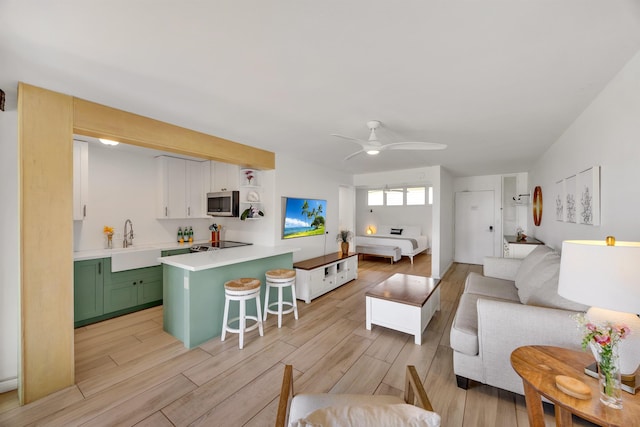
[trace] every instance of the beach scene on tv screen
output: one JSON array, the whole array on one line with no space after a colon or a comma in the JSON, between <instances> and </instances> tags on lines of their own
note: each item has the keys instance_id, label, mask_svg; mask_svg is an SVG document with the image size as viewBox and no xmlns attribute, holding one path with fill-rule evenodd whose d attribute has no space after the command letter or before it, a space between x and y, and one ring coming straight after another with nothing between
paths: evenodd
<instances>
[{"instance_id":1,"label":"beach scene on tv screen","mask_svg":"<svg viewBox=\"0 0 640 427\"><path fill-rule=\"evenodd\" d=\"M321 235L325 233L326 200L307 199L297 198L287 198L284 223L283 228L283 239L302 237L317 235Z\"/></svg>"}]
</instances>

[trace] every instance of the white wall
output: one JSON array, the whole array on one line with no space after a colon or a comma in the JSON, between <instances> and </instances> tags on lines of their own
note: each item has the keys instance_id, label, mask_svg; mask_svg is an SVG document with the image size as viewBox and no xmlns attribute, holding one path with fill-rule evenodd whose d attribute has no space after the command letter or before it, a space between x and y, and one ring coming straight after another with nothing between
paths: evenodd
<instances>
[{"instance_id":1,"label":"white wall","mask_svg":"<svg viewBox=\"0 0 640 427\"><path fill-rule=\"evenodd\" d=\"M325 169L307 161L284 155L276 155L275 189L274 194L275 201L271 227L274 242L276 246L286 245L292 247L300 248L300 251L294 253L294 262L338 251L339 248L335 238L339 230L340 224L340 186L353 186L351 175ZM312 236L285 240L281 239L282 227L282 210L280 202L281 197L292 197L320 199L327 199L326 226L327 235L323 236Z\"/></svg>"},{"instance_id":2,"label":"white wall","mask_svg":"<svg viewBox=\"0 0 640 427\"><path fill-rule=\"evenodd\" d=\"M394 226L409 225L419 226L421 230L421 234L428 236L428 241L429 247L431 246L432 226L432 205L414 206L368 206L368 189L364 188L360 188L356 190L356 228L355 230L357 235L364 235L368 226L372 225L377 229L382 225Z\"/></svg>"},{"instance_id":3,"label":"white wall","mask_svg":"<svg viewBox=\"0 0 640 427\"><path fill-rule=\"evenodd\" d=\"M464 177L455 178L453 182L454 193L470 191L492 191L494 194L494 218L493 255L500 255L503 239L500 230L502 230L501 207L502 181L502 176L498 175L485 175L487 176ZM455 229L455 220L454 227Z\"/></svg>"},{"instance_id":4,"label":"white wall","mask_svg":"<svg viewBox=\"0 0 640 427\"><path fill-rule=\"evenodd\" d=\"M355 233L356 227L356 195L355 193L356 189L352 186L341 185L339 188L339 230L349 230Z\"/></svg>"},{"instance_id":5,"label":"white wall","mask_svg":"<svg viewBox=\"0 0 640 427\"><path fill-rule=\"evenodd\" d=\"M632 59L564 133L554 145L536 162L529 175L531 187L538 185L542 187L544 206L541 225L534 228L531 212L529 215L529 227L535 229L536 236L552 247L560 250L563 239L603 239L608 235L614 235L619 241L640 241L640 227L638 217L640 210L640 193L638 186L640 171L638 164L640 160L640 51ZM601 165L601 226L592 226L560 222L556 221L553 206L553 185L556 181L594 165Z\"/></svg>"},{"instance_id":6,"label":"white wall","mask_svg":"<svg viewBox=\"0 0 640 427\"><path fill-rule=\"evenodd\" d=\"M502 185L503 175L484 175L486 176L463 177L454 178L454 192L475 191L494 191L494 237L493 241L494 245L494 256L501 256L502 252L503 238L503 220L502 216L503 198ZM520 226L524 232L532 237L536 237L533 233L529 233L527 226L527 216L528 206L519 206L512 208L515 210L513 223L509 229L505 229L504 234L515 234L515 227ZM516 193L521 194L528 193L527 186L527 173L520 173L514 175L517 179L517 184L514 189ZM510 199L514 194L509 194Z\"/></svg>"},{"instance_id":7,"label":"white wall","mask_svg":"<svg viewBox=\"0 0 640 427\"><path fill-rule=\"evenodd\" d=\"M17 388L19 319L20 243L19 234L19 221L17 133L17 112L15 108L15 100L7 99L5 112L0 112L0 169L1 173L0 186L0 196L2 200L0 204L0 223L3 229L3 237L0 241L0 393Z\"/></svg>"},{"instance_id":8,"label":"white wall","mask_svg":"<svg viewBox=\"0 0 640 427\"><path fill-rule=\"evenodd\" d=\"M453 262L454 254L454 189L454 177L445 169L439 166L436 167L437 173L437 183L434 184L434 205L436 208L434 212L433 223L433 234L434 248L432 252L432 277L442 278Z\"/></svg>"},{"instance_id":9,"label":"white wall","mask_svg":"<svg viewBox=\"0 0 640 427\"><path fill-rule=\"evenodd\" d=\"M434 200L431 217L431 230L426 231L423 227L423 233L430 234L431 249L432 255L432 277L439 277L440 273L444 274L445 270L441 270L441 256L439 253L439 247L441 243L440 236L440 217L442 208L440 199L442 198L440 187L441 173L441 166L420 168L355 175L353 179L355 187L367 187L380 188L386 185L392 186L397 185L403 186L411 184L430 186L434 187Z\"/></svg>"},{"instance_id":10,"label":"white wall","mask_svg":"<svg viewBox=\"0 0 640 427\"><path fill-rule=\"evenodd\" d=\"M114 247L122 247L125 219L131 219L134 230L134 246L155 243L173 242L177 238L177 227L193 226L196 241L210 238L208 227L213 222L210 218L200 219L156 219L157 180L154 156L158 154L150 150L139 152L125 151L118 146L109 147L94 143L88 143L89 179L87 217L82 221L74 221L74 251L98 249L103 248L105 244L103 229L105 225L114 227Z\"/></svg>"},{"instance_id":11,"label":"white wall","mask_svg":"<svg viewBox=\"0 0 640 427\"><path fill-rule=\"evenodd\" d=\"M221 239L241 241L269 246L274 244L271 229L276 223L274 214L273 199L274 171L260 171L261 199L261 210L266 213L264 219L242 221L238 218L211 217L192 219L156 219L156 191L157 185L155 158L159 153L157 151L140 149L134 151L119 149L123 146L108 147L89 142L89 197L87 218L82 221L74 221L74 250L87 250L103 248L106 243L102 228L106 225L114 227L114 247L120 247L123 239L124 223L126 219L131 219L134 229L134 246L141 246L146 244L171 242L177 239L177 228L188 226L194 227L194 240L208 240L210 236L209 225L215 223L223 225Z\"/></svg>"}]
</instances>

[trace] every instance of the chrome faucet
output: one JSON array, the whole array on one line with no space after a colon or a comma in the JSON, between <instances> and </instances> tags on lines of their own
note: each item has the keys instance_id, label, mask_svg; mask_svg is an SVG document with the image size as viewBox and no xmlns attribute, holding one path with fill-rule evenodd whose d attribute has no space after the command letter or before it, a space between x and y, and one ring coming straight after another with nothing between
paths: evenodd
<instances>
[{"instance_id":1,"label":"chrome faucet","mask_svg":"<svg viewBox=\"0 0 640 427\"><path fill-rule=\"evenodd\" d=\"M134 239L133 228L132 223L130 219L127 219L125 222L124 229L124 233L123 248L127 248L129 246L133 245L133 237ZM127 224L129 224L129 233L127 233Z\"/></svg>"}]
</instances>

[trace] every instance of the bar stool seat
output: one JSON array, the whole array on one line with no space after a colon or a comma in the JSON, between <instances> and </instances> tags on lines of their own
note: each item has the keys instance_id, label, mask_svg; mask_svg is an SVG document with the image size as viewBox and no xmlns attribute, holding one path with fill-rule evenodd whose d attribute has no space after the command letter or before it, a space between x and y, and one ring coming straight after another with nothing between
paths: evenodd
<instances>
[{"instance_id":1,"label":"bar stool seat","mask_svg":"<svg viewBox=\"0 0 640 427\"><path fill-rule=\"evenodd\" d=\"M224 284L225 290L225 302L223 318L223 327L221 335L221 341L225 341L226 332L235 333L239 333L239 348L243 350L244 340L244 333L259 328L259 334L263 337L263 322L261 314L260 291L260 280L255 278L241 278L228 281ZM239 317L228 319L230 301L239 301ZM247 301L255 298L256 304L256 316L246 316L246 307ZM256 321L253 325L246 327L246 321L247 319ZM235 321L239 322L238 328L233 328L229 325Z\"/></svg>"},{"instance_id":2,"label":"bar stool seat","mask_svg":"<svg viewBox=\"0 0 640 427\"><path fill-rule=\"evenodd\" d=\"M268 313L274 314L278 315L278 328L281 328L282 320L283 315L293 312L296 320L298 317L298 312L297 308L295 287L296 273L294 269L275 269L265 272L266 282L265 303L263 319L266 321ZM278 288L278 298L276 302L269 303L270 288ZM292 301L283 301L283 288L291 287L291 291ZM284 309L285 306L290 308Z\"/></svg>"}]
</instances>

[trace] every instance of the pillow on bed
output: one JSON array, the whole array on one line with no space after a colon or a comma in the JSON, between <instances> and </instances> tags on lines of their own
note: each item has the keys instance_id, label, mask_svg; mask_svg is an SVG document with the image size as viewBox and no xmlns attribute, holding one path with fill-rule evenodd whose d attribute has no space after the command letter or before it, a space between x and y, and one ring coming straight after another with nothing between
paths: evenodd
<instances>
[{"instance_id":1,"label":"pillow on bed","mask_svg":"<svg viewBox=\"0 0 640 427\"><path fill-rule=\"evenodd\" d=\"M395 235L401 235L403 230L402 228L391 228L390 230L390 234Z\"/></svg>"},{"instance_id":2,"label":"pillow on bed","mask_svg":"<svg viewBox=\"0 0 640 427\"><path fill-rule=\"evenodd\" d=\"M420 231L421 227L419 226L403 226L403 233L401 233L405 236L417 236L421 235Z\"/></svg>"},{"instance_id":3,"label":"pillow on bed","mask_svg":"<svg viewBox=\"0 0 640 427\"><path fill-rule=\"evenodd\" d=\"M377 233L375 234L386 235L390 234L390 232L391 226L385 225L380 225L377 229Z\"/></svg>"}]
</instances>

